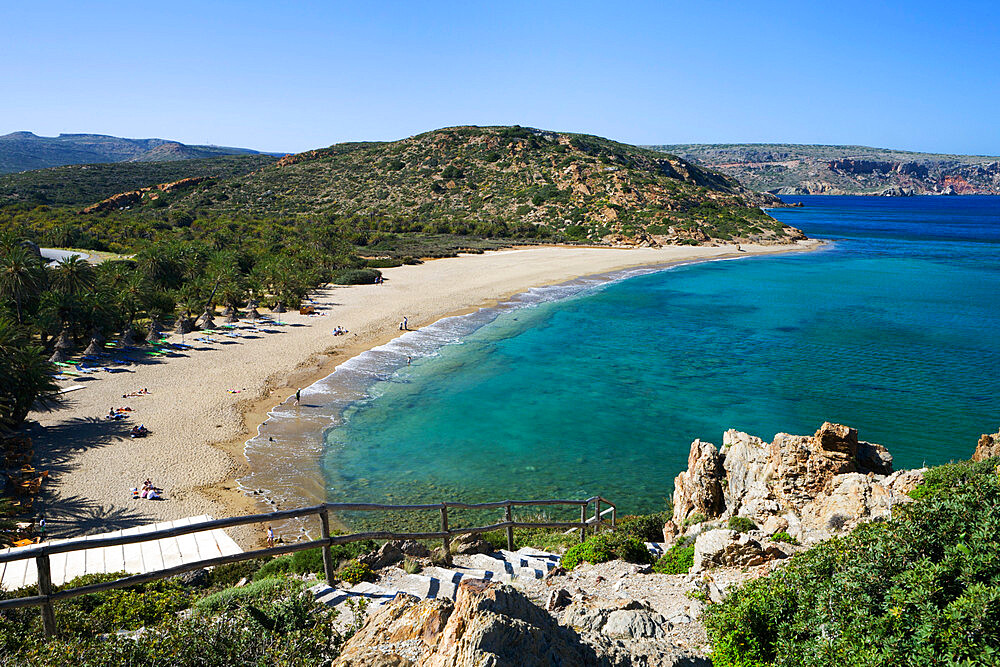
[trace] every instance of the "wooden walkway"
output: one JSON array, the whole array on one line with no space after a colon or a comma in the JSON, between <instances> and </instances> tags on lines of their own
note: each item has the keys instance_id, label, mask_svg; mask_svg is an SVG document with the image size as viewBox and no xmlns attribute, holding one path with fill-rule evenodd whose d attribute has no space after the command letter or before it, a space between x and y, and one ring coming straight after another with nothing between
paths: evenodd
<instances>
[{"instance_id":1,"label":"wooden walkway","mask_svg":"<svg viewBox=\"0 0 1000 667\"><path fill-rule=\"evenodd\" d=\"M124 572L139 574L163 569L182 564L216 557L242 553L240 547L221 529L138 543L56 554L51 555L52 585L59 585L85 574ZM36 564L33 558L0 564L0 589L11 590L37 584ZM101 534L65 540L55 540L50 543L81 542L98 538L145 533L157 530L202 523L213 520L211 516L203 515ZM16 552L33 547L1 549L0 553Z\"/></svg>"}]
</instances>

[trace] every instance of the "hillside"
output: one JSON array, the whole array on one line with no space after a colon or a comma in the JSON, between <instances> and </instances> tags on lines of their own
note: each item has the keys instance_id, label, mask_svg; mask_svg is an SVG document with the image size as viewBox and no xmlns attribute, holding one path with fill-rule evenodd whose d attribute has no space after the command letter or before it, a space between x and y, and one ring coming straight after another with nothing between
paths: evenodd
<instances>
[{"instance_id":1,"label":"hillside","mask_svg":"<svg viewBox=\"0 0 1000 667\"><path fill-rule=\"evenodd\" d=\"M891 196L934 194L1000 194L1000 157L952 155L908 152L860 146L839 146L776 144L682 144L650 146L654 150L662 151L722 172L757 191L785 195L818 194L869 194Z\"/></svg>"},{"instance_id":2,"label":"hillside","mask_svg":"<svg viewBox=\"0 0 1000 667\"><path fill-rule=\"evenodd\" d=\"M124 191L133 190L162 183L197 177L232 178L251 172L273 162L278 158L257 153L256 155L218 157L202 159L159 162L126 162L61 166L11 174L0 175L0 206L14 204L68 206L82 207Z\"/></svg>"},{"instance_id":3,"label":"hillside","mask_svg":"<svg viewBox=\"0 0 1000 667\"><path fill-rule=\"evenodd\" d=\"M394 142L347 143L286 157L253 173L205 184L165 197L157 192L130 203L133 212L166 205L171 210L259 215L357 216L388 221L400 230L408 224L445 233L457 227L485 229L491 225L533 224L573 238L632 243L707 242L713 239L773 242L799 235L763 213L759 207L780 203L774 197L749 191L731 178L669 155L592 136L515 127L460 127L441 129Z\"/></svg>"},{"instance_id":4,"label":"hillside","mask_svg":"<svg viewBox=\"0 0 1000 667\"><path fill-rule=\"evenodd\" d=\"M213 146L186 145L179 142L160 139L131 139L95 134L61 134L56 137L44 137L23 131L0 136L0 174L25 171L65 165L122 162L128 161L152 162L197 159L233 155L255 154L259 152L248 149Z\"/></svg>"}]
</instances>

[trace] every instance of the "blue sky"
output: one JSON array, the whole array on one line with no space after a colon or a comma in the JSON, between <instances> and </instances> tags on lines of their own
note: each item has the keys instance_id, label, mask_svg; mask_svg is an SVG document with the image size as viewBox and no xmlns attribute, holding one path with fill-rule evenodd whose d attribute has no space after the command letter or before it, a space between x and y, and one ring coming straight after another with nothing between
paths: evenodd
<instances>
[{"instance_id":1,"label":"blue sky","mask_svg":"<svg viewBox=\"0 0 1000 667\"><path fill-rule=\"evenodd\" d=\"M724 2L716 1L603 3L293 2L48 2L6 2L0 10L0 134L23 129L50 136L62 132L92 132L297 152L342 141L395 139L451 124L514 124L596 134L631 143L738 142L847 143L937 152L1000 154L1000 10L995 2Z\"/></svg>"}]
</instances>

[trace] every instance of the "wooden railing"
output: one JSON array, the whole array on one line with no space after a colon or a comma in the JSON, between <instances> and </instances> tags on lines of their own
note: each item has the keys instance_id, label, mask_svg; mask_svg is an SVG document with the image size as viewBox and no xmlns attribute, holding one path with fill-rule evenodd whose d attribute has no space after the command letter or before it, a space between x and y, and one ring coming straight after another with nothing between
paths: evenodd
<instances>
[{"instance_id":1,"label":"wooden railing","mask_svg":"<svg viewBox=\"0 0 1000 667\"><path fill-rule=\"evenodd\" d=\"M331 549L333 545L366 540L441 540L447 553L452 537L505 529L508 550L514 550L514 528L566 528L580 531L581 542L586 539L588 527L596 532L603 523L605 514L611 513L610 525L614 527L616 519L616 506L599 495L583 500L567 500L503 501L480 503L446 502L422 505L399 505L330 503L302 508L229 518L135 534L57 543L45 543L0 554L0 563L34 558L36 564L38 595L4 600L0 600L0 610L37 606L41 607L45 634L51 636L57 632L53 602L92 593L125 587L174 576L187 571L258 558L275 556L317 548L322 549L325 581L332 584L335 570ZM318 515L321 523L321 539L272 547L191 562L160 570L54 592L50 572L50 555L131 544L250 524L281 521ZM330 511L431 511L440 512L440 530L435 532L407 533L381 531L336 535L330 534ZM514 520L513 508L531 506L580 506L580 522L523 522ZM464 528L449 528L448 510L486 510L504 508L504 521L490 525ZM587 512L592 503L595 507L592 516ZM601 504L609 506L602 511Z\"/></svg>"}]
</instances>

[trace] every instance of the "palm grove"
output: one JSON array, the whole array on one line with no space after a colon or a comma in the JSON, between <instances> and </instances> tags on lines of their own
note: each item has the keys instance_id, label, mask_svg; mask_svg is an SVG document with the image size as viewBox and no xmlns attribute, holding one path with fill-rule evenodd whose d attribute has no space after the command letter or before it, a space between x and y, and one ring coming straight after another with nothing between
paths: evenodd
<instances>
[{"instance_id":1,"label":"palm grove","mask_svg":"<svg viewBox=\"0 0 1000 667\"><path fill-rule=\"evenodd\" d=\"M310 289L328 282L370 282L378 274L353 255L337 226L297 222L266 224L228 220L202 228L194 239L189 232L181 237L170 229L145 239L133 239L134 254L95 265L75 256L47 265L31 240L45 241L48 235L18 224L6 224L0 232L0 426L6 431L20 426L34 405L53 402L58 395L49 358L84 349L93 342L119 334L124 341L141 340L166 319L176 315L182 323L218 305L236 310L257 304L279 307L297 305Z\"/></svg>"}]
</instances>

